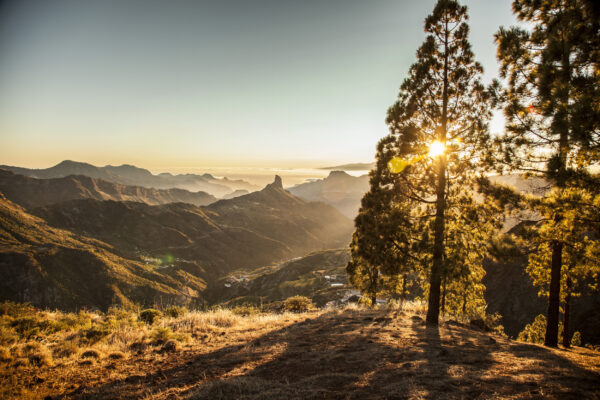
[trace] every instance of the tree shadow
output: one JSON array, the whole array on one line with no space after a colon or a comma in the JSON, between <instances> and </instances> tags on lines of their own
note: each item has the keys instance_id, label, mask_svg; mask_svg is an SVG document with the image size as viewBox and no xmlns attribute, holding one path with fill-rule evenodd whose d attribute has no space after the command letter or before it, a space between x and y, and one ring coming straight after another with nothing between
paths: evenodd
<instances>
[{"instance_id":1,"label":"tree shadow","mask_svg":"<svg viewBox=\"0 0 600 400\"><path fill-rule=\"evenodd\" d=\"M410 316L398 311L331 311L268 333L239 345L232 345L204 354L198 354L168 369L155 371L149 374L113 380L96 388L81 388L66 395L75 398L138 398L141 393L161 393L161 399L171 394L178 399L248 398L411 399L477 398L485 395L534 397L557 393L591 393L589 389L597 388L598 374L581 368L565 358L537 346L533 349L504 339L491 339L489 335L460 326L429 327L419 316ZM524 363L511 369L506 361L511 358L523 358ZM569 380L573 378L582 388L575 387ZM531 379L523 379L522 374L531 374ZM548 392L541 388L545 384L552 389Z\"/></svg>"}]
</instances>

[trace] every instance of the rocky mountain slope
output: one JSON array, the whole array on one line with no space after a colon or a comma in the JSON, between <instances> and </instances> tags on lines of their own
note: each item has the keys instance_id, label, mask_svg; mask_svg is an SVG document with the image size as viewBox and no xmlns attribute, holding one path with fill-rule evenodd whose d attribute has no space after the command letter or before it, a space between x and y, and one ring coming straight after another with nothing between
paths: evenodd
<instances>
[{"instance_id":1,"label":"rocky mountain slope","mask_svg":"<svg viewBox=\"0 0 600 400\"><path fill-rule=\"evenodd\" d=\"M176 188L188 190L194 192L203 191L217 197L221 197L236 190L244 190L253 191L259 188L242 180L233 180L225 178L219 179L209 174L198 175L194 174L181 174L175 175L168 173L164 173L156 175L145 169L129 165L97 167L91 164L66 160L52 167L45 169L32 169L3 165L0 168L19 174L31 177L44 179L65 177L71 175L82 175L93 178L101 179L111 182L134 186L140 186L148 188L165 189Z\"/></svg>"},{"instance_id":2,"label":"rocky mountain slope","mask_svg":"<svg viewBox=\"0 0 600 400\"><path fill-rule=\"evenodd\" d=\"M40 179L28 177L0 169L0 191L10 200L27 208L39 207L71 200L82 199L87 199L142 202L152 205L164 204L176 202L184 202L200 206L209 204L216 201L215 197L205 192L192 192L182 189L156 189L137 186L131 186L110 182L102 179L79 175L72 175L61 178Z\"/></svg>"},{"instance_id":3,"label":"rocky mountain slope","mask_svg":"<svg viewBox=\"0 0 600 400\"><path fill-rule=\"evenodd\" d=\"M48 226L46 222L29 214L0 194L0 299L24 302L51 308L76 309L84 306L105 309L112 304L128 304L132 302L151 304L156 301L175 301L182 298L195 297L206 285L201 267L196 265L193 274L181 269L172 269L168 271L157 271L151 266L116 255L108 244L63 230Z\"/></svg>"},{"instance_id":4,"label":"rocky mountain slope","mask_svg":"<svg viewBox=\"0 0 600 400\"><path fill-rule=\"evenodd\" d=\"M332 171L327 178L305 183L288 188L288 191L294 195L312 201L320 201L336 208L345 215L350 218L354 218L358 212L363 194L369 190L369 179L368 175L357 177L352 176L342 171Z\"/></svg>"}]
</instances>

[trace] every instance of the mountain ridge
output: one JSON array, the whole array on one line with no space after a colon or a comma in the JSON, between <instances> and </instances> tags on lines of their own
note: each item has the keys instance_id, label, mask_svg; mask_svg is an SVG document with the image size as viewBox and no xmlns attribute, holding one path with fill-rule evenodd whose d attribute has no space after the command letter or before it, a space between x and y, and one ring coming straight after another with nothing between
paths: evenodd
<instances>
[{"instance_id":1,"label":"mountain ridge","mask_svg":"<svg viewBox=\"0 0 600 400\"><path fill-rule=\"evenodd\" d=\"M33 178L0 169L0 191L10 200L27 208L31 208L43 206L70 200L89 198L100 200L131 201L136 201L154 205L176 202L184 202L200 206L209 204L217 200L214 196L202 191L194 192L176 188L168 189L158 189L135 186L125 185L83 175L71 175L61 178L51 178L43 179Z\"/></svg>"},{"instance_id":2,"label":"mountain ridge","mask_svg":"<svg viewBox=\"0 0 600 400\"><path fill-rule=\"evenodd\" d=\"M88 163L69 160L64 160L56 165L45 169L33 169L4 165L0 165L0 169L6 170L25 176L44 179L65 177L71 175L82 175L125 185L140 186L148 188L165 189L176 188L188 190L194 192L203 191L215 196L220 197L240 189L251 191L257 190L258 187L242 180L219 179L209 174L198 175L194 174L181 174L175 175L168 173L154 175L149 170L128 164L117 166L108 165L100 167Z\"/></svg>"}]
</instances>

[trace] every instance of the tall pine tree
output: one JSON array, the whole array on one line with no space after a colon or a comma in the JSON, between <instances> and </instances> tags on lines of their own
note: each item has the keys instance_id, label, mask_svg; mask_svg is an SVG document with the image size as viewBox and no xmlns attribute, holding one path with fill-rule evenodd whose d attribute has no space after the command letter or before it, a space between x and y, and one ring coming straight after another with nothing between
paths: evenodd
<instances>
[{"instance_id":1,"label":"tall pine tree","mask_svg":"<svg viewBox=\"0 0 600 400\"><path fill-rule=\"evenodd\" d=\"M502 94L506 119L506 131L498 140L502 153L502 162L510 169L545 175L559 191L566 188L572 178L586 174L600 143L598 97L599 93L598 52L598 24L593 5L587 0L513 0L513 10L519 20L529 23L533 27L529 30L520 28L500 29L496 36L501 72L507 83L507 88ZM559 308L564 241L558 236L550 240L551 255L549 268L550 272L549 296L545 345L556 347L558 342ZM551 224L559 224L563 217L559 210L553 212Z\"/></svg>"},{"instance_id":2,"label":"tall pine tree","mask_svg":"<svg viewBox=\"0 0 600 400\"><path fill-rule=\"evenodd\" d=\"M481 82L482 67L475 60L468 40L467 9L454 0L438 0L432 14L425 19L426 40L417 51L417 62L411 66L408 77L401 86L397 102L389 108L386 122L390 129L390 135L383 139L378 149L378 168L372 173L371 188L363 200L363 206L356 221L357 232L374 242L387 241L395 258L396 272L408 268L424 271L428 276L428 302L427 323L438 324L442 281L446 279L453 281L463 280L463 285L445 285L456 290L469 291L469 278L483 275L470 273L481 263L490 232L498 227L497 220L489 217L494 206L474 201L471 190L476 174L482 170L482 154L489 143L487 124L490 114L490 96ZM369 230L363 216L381 211L393 215L383 233L378 222ZM386 205L376 210L372 205L380 203ZM464 300L468 296L458 294Z\"/></svg>"}]
</instances>

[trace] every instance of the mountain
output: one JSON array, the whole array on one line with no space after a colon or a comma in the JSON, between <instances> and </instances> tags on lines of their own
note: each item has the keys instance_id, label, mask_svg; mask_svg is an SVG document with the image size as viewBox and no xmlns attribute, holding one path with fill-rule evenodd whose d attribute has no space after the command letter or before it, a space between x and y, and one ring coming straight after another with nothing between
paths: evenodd
<instances>
[{"instance_id":1,"label":"mountain","mask_svg":"<svg viewBox=\"0 0 600 400\"><path fill-rule=\"evenodd\" d=\"M242 180L233 180L226 178L218 179L209 174L200 175L194 174L183 174L175 175L168 173L164 173L156 175L145 169L129 165L96 167L91 164L66 160L52 167L45 169L31 169L2 165L0 168L18 174L40 179L60 178L72 175L82 175L125 185L138 186L149 188L163 189L178 188L194 192L203 191L217 197L221 197L236 190L244 190L253 191L259 188Z\"/></svg>"},{"instance_id":2,"label":"mountain","mask_svg":"<svg viewBox=\"0 0 600 400\"><path fill-rule=\"evenodd\" d=\"M158 270L141 262L127 259L115 254L108 244L63 230L48 226L46 222L29 214L0 194L0 299L30 303L39 306L75 310L84 306L105 309L112 304L152 304L157 301L173 302L197 296L206 286L202 269L197 265L193 274L182 269Z\"/></svg>"},{"instance_id":3,"label":"mountain","mask_svg":"<svg viewBox=\"0 0 600 400\"><path fill-rule=\"evenodd\" d=\"M72 175L62 178L38 179L16 174L12 172L0 169L0 191L10 200L26 208L38 207L70 200L90 198L100 200L131 201L142 202L153 205L177 202L183 202L201 206L209 204L217 200L214 196L204 192L191 192L181 189L157 189L124 185L82 175Z\"/></svg>"},{"instance_id":4,"label":"mountain","mask_svg":"<svg viewBox=\"0 0 600 400\"><path fill-rule=\"evenodd\" d=\"M173 260L172 264L198 263L215 279L237 268L251 268L266 265L306 254L312 251L346 246L350 239L353 227L352 222L333 208L324 204L308 202L295 197L281 188L281 181L276 179L275 183L269 185L263 190L229 200L222 200L205 207L198 207L190 204L178 203L154 206L132 202L101 201L90 199L69 201L38 208L32 211L51 225L101 240L113 246L120 255L131 258L141 255L150 259Z\"/></svg>"},{"instance_id":5,"label":"mountain","mask_svg":"<svg viewBox=\"0 0 600 400\"><path fill-rule=\"evenodd\" d=\"M261 191L227 200L221 200L203 208L210 213L212 219L222 225L233 226L250 229L263 235L274 238L287 244L292 250L291 256L301 256L316 250L344 247L348 244L354 227L352 222L332 207L322 203L306 201L293 195L289 192L283 189L281 178L277 175L274 182L268 185Z\"/></svg>"},{"instance_id":6,"label":"mountain","mask_svg":"<svg viewBox=\"0 0 600 400\"><path fill-rule=\"evenodd\" d=\"M250 191L241 189L233 192L222 197L224 199L230 199L244 195L249 194L249 192Z\"/></svg>"},{"instance_id":7,"label":"mountain","mask_svg":"<svg viewBox=\"0 0 600 400\"><path fill-rule=\"evenodd\" d=\"M301 184L288 189L289 192L296 196L313 201L320 201L330 205L336 208L345 215L350 218L354 218L358 212L363 195L369 190L369 179L368 175L357 177L352 176L342 171L332 171L327 178Z\"/></svg>"}]
</instances>

